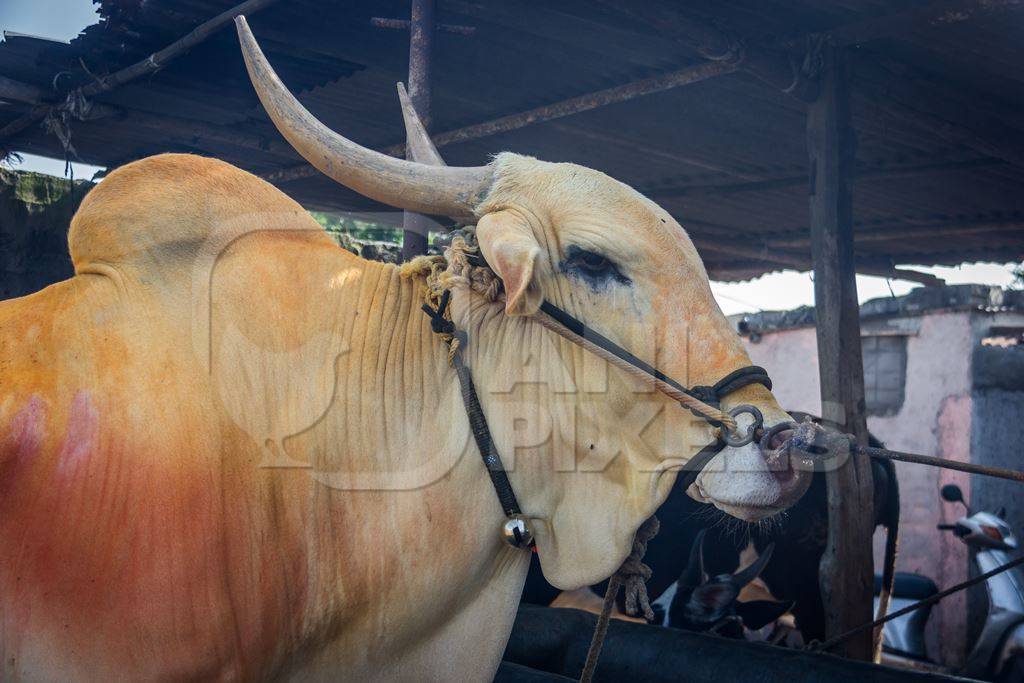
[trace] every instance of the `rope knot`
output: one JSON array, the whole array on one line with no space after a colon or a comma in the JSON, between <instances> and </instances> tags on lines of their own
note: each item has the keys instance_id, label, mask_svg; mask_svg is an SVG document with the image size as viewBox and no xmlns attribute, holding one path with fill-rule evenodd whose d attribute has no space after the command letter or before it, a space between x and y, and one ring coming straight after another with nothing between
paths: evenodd
<instances>
[{"instance_id":1,"label":"rope knot","mask_svg":"<svg viewBox=\"0 0 1024 683\"><path fill-rule=\"evenodd\" d=\"M422 308L430 317L430 323L432 331L436 334L443 335L454 335L456 329L453 322L444 318L424 303Z\"/></svg>"},{"instance_id":2,"label":"rope knot","mask_svg":"<svg viewBox=\"0 0 1024 683\"><path fill-rule=\"evenodd\" d=\"M703 385L697 385L687 391L692 397L709 406L720 411L720 397L715 387ZM705 411L700 410L691 407L680 401L680 405L685 409L689 409L694 416L705 419L712 427L718 428L722 426L722 422L707 415Z\"/></svg>"},{"instance_id":3,"label":"rope knot","mask_svg":"<svg viewBox=\"0 0 1024 683\"><path fill-rule=\"evenodd\" d=\"M629 616L636 616L639 612L649 621L653 620L655 616L651 607L646 585L652 574L651 568L642 562L649 541L655 537L661 527L657 517L652 516L641 525L634 538L631 552L615 574L623 582L625 599L624 610Z\"/></svg>"}]
</instances>

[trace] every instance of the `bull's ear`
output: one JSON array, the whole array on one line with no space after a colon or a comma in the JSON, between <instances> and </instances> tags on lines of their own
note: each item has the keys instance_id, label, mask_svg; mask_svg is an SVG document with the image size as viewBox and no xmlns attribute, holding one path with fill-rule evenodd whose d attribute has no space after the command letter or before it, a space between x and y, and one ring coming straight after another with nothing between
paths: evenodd
<instances>
[{"instance_id":1,"label":"bull's ear","mask_svg":"<svg viewBox=\"0 0 1024 683\"><path fill-rule=\"evenodd\" d=\"M542 289L537 281L536 263L541 250L529 227L521 218L509 211L497 211L485 215L477 222L476 235L483 255L487 262L503 281L506 297L506 313L510 315L534 315L543 301Z\"/></svg>"}]
</instances>

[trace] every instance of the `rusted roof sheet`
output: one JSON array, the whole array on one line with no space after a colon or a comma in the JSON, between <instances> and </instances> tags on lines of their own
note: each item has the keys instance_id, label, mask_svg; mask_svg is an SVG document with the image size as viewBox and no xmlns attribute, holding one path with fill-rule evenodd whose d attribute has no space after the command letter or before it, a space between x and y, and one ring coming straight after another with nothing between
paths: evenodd
<instances>
[{"instance_id":1,"label":"rusted roof sheet","mask_svg":"<svg viewBox=\"0 0 1024 683\"><path fill-rule=\"evenodd\" d=\"M1005 125L1007 144L1024 144L1024 132L1016 114L1024 104L1024 63L1018 57L1024 10L1009 9L962 22L918 26L854 48L854 114L858 140L855 204L858 258L879 263L926 264L1019 260L1024 256L1024 169L972 147L942 139L893 108L877 81L893 78L935 96L945 105L940 115ZM569 160L597 168L640 189L670 210L697 239L710 270L722 279L750 277L782 266L750 258L750 249L808 255L804 105L742 72L502 134L445 147L443 153L451 164L481 164L494 152L510 150L556 161ZM439 0L439 21L477 27L473 36L439 33L435 53L434 131L445 131L701 62L694 50L608 4L571 0L554 5L496 0ZM301 163L268 122L247 79L234 32L228 28L150 78L134 82L98 99L125 111L122 117L77 123L71 140L82 161L109 167L162 151L187 151L218 156L260 175ZM382 148L404 140L395 86L407 72L408 38L405 32L372 27L371 16L408 17L409 2L296 0L271 6L249 22L277 71L308 108L329 125L367 146ZM0 75L36 85L55 95L143 58L233 4L233 0L99 0L102 19L68 46L20 36L0 44ZM685 4L686 13L762 43L798 45L800 36L912 7L910 0L701 0ZM281 188L312 209L373 210L375 206L323 177L281 183ZM15 150L61 157L58 139L35 126L16 139ZM27 105L0 105L0 128L26 110ZM708 247L746 246L747 258ZM154 125L154 117L166 117L168 125ZM657 0L669 12L677 3Z\"/></svg>"}]
</instances>

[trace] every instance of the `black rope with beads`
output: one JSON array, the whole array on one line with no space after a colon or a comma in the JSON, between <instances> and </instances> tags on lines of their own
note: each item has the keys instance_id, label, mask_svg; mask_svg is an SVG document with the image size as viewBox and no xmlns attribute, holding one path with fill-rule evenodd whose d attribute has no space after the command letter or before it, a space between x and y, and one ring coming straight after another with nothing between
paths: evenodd
<instances>
[{"instance_id":1,"label":"black rope with beads","mask_svg":"<svg viewBox=\"0 0 1024 683\"><path fill-rule=\"evenodd\" d=\"M473 381L470 369L465 363L462 357L462 351L468 342L466 335L458 330L452 321L446 318L445 314L450 301L450 290L445 290L442 294L437 310L426 304L421 307L430 318L431 329L435 333L457 342L454 347L452 362L458 377L463 402L474 438L506 518L522 515L521 510L499 453L495 445Z\"/></svg>"}]
</instances>

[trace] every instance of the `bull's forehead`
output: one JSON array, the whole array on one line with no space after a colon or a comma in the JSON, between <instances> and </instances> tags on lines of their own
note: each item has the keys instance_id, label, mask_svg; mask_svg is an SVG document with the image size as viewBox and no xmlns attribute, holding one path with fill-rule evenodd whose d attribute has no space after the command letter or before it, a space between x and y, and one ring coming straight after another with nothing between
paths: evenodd
<instances>
[{"instance_id":1,"label":"bull's forehead","mask_svg":"<svg viewBox=\"0 0 1024 683\"><path fill-rule=\"evenodd\" d=\"M689 243L686 234L668 212L631 187L599 171L574 164L545 162L526 156L504 153L495 158L495 183L481 207L481 213L508 206L524 208L551 222L555 227L588 224L625 235L638 234L661 243Z\"/></svg>"}]
</instances>

